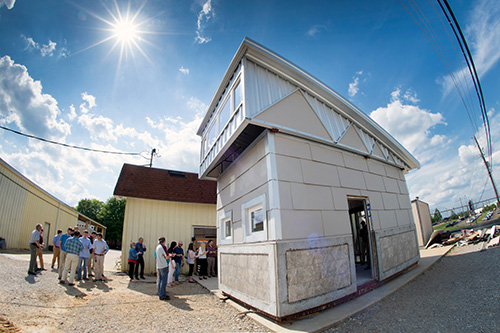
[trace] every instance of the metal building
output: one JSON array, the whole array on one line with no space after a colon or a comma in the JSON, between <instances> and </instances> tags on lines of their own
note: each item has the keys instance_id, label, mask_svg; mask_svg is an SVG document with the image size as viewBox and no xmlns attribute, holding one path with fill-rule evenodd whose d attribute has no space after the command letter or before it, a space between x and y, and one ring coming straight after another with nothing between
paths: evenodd
<instances>
[{"instance_id":1,"label":"metal building","mask_svg":"<svg viewBox=\"0 0 500 333\"><path fill-rule=\"evenodd\" d=\"M52 240L58 229L65 231L68 227L73 227L78 224L83 225L90 229L91 225L97 231L101 231L105 234L106 227L78 212L53 196L38 186L1 159L0 160L0 238L4 238L7 248L19 248L28 249L31 233L35 228L36 224L42 224L44 231L44 241L47 246L52 246Z\"/></svg>"},{"instance_id":2,"label":"metal building","mask_svg":"<svg viewBox=\"0 0 500 333\"><path fill-rule=\"evenodd\" d=\"M199 180L197 173L192 173L124 164L117 182L114 192L114 196L127 198L123 228L121 270L128 270L127 260L130 242L138 242L139 237L143 237L147 250L144 256L146 274L156 272L154 252L158 243L158 239L163 236L167 239L167 248L171 241L183 241L185 253L193 235L199 241L210 239L216 240L216 182L205 180ZM184 270L188 270L188 265L184 265Z\"/></svg>"},{"instance_id":3,"label":"metal building","mask_svg":"<svg viewBox=\"0 0 500 333\"><path fill-rule=\"evenodd\" d=\"M419 163L406 149L370 118L320 81L283 57L249 39L245 39L237 51L215 94L198 131L202 139L199 178L217 180L217 217L219 268L219 289L226 294L278 320L326 308L374 287L418 262L419 254L409 197L404 175L407 171L419 167Z\"/></svg>"}]
</instances>

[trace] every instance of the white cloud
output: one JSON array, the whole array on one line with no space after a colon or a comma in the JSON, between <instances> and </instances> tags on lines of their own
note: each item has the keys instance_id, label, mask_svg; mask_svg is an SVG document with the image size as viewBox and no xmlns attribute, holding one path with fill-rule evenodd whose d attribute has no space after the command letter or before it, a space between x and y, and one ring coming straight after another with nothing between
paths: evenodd
<instances>
[{"instance_id":1,"label":"white cloud","mask_svg":"<svg viewBox=\"0 0 500 333\"><path fill-rule=\"evenodd\" d=\"M40 51L42 56L53 56L53 54L56 48L56 43L49 40L49 42L46 46L45 44L40 47Z\"/></svg>"},{"instance_id":2,"label":"white cloud","mask_svg":"<svg viewBox=\"0 0 500 333\"><path fill-rule=\"evenodd\" d=\"M2 6L6 6L6 8L10 10L11 9L13 8L16 1L17 0L0 0L0 9Z\"/></svg>"},{"instance_id":3,"label":"white cloud","mask_svg":"<svg viewBox=\"0 0 500 333\"><path fill-rule=\"evenodd\" d=\"M72 105L74 104L70 105L70 113L68 115L68 119L71 121L73 121L77 116L74 105Z\"/></svg>"},{"instance_id":4,"label":"white cloud","mask_svg":"<svg viewBox=\"0 0 500 333\"><path fill-rule=\"evenodd\" d=\"M472 54L479 77L484 75L497 64L500 58L500 8L497 0L484 0L475 2L476 6L472 11L465 29L465 36ZM455 87L454 83L450 76L445 76L437 79L437 82L442 85L444 96L448 95ZM468 68L464 67L454 72L453 76L460 80L467 78L470 87L472 87L471 77Z\"/></svg>"},{"instance_id":5,"label":"white cloud","mask_svg":"<svg viewBox=\"0 0 500 333\"><path fill-rule=\"evenodd\" d=\"M56 49L56 43L50 40L49 40L48 44L43 44L41 45L33 40L33 38L24 36L25 35L21 35L21 37L25 40L26 44L25 50L38 50L42 56L43 57L47 56L51 57L53 56ZM66 52L65 48L62 56L65 56L65 50Z\"/></svg>"},{"instance_id":6,"label":"white cloud","mask_svg":"<svg viewBox=\"0 0 500 333\"><path fill-rule=\"evenodd\" d=\"M14 123L20 129L39 136L51 138L63 138L70 133L70 126L63 120L59 118L61 113L56 99L50 95L42 93L42 86L40 81L36 81L31 78L26 67L15 63L9 56L5 56L0 59L0 122L7 124Z\"/></svg>"},{"instance_id":7,"label":"white cloud","mask_svg":"<svg viewBox=\"0 0 500 333\"><path fill-rule=\"evenodd\" d=\"M323 25L314 25L307 31L306 35L310 37L315 37L320 33L327 30L327 26Z\"/></svg>"},{"instance_id":8,"label":"white cloud","mask_svg":"<svg viewBox=\"0 0 500 333\"><path fill-rule=\"evenodd\" d=\"M354 81L350 83L349 84L348 93L350 97L354 97L359 91L359 88L360 78L363 73L363 71L358 71L353 78ZM363 80L363 82L365 81L367 80Z\"/></svg>"},{"instance_id":9,"label":"white cloud","mask_svg":"<svg viewBox=\"0 0 500 333\"><path fill-rule=\"evenodd\" d=\"M179 67L179 71L184 74L187 75L189 74L190 70L188 68L184 68L182 65L180 69Z\"/></svg>"},{"instance_id":10,"label":"white cloud","mask_svg":"<svg viewBox=\"0 0 500 333\"><path fill-rule=\"evenodd\" d=\"M434 147L438 147L447 142L448 140L445 136L441 135L432 134L431 129L439 124L446 125L443 116L439 113L433 113L428 110L420 108L419 106L407 104L408 101L418 101L416 94L410 91L402 95L400 89L397 89L391 93L391 102L385 107L381 107L371 112L370 117L373 119L398 140L407 149L419 158L427 159L426 152Z\"/></svg>"},{"instance_id":11,"label":"white cloud","mask_svg":"<svg viewBox=\"0 0 500 333\"><path fill-rule=\"evenodd\" d=\"M197 21L197 28L196 33L197 35L195 39L199 44L202 44L207 43L211 41L211 37L208 37L202 36L204 31L205 26L208 22L214 15L213 9L211 4L211 0L207 0L202 6L202 8L198 14Z\"/></svg>"}]
</instances>

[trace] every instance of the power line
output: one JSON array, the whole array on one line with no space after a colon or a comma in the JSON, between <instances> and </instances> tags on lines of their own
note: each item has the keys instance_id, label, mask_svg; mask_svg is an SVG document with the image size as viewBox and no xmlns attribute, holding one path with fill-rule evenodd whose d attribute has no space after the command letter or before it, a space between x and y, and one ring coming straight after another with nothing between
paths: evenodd
<instances>
[{"instance_id":1,"label":"power line","mask_svg":"<svg viewBox=\"0 0 500 333\"><path fill-rule=\"evenodd\" d=\"M32 135L23 133L3 126L0 126L0 128L26 137L34 139L53 144L60 145L65 147L77 149L94 152L105 153L109 154L126 155L133 155L138 156L136 155L142 156L141 153L119 152L110 151L94 149L67 144L54 141L42 138Z\"/></svg>"}]
</instances>

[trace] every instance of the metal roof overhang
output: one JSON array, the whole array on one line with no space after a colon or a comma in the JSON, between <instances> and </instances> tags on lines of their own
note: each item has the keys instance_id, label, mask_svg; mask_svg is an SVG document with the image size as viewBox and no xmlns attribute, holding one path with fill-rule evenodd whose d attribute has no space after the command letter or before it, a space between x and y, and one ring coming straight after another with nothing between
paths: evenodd
<instances>
[{"instance_id":1,"label":"metal roof overhang","mask_svg":"<svg viewBox=\"0 0 500 333\"><path fill-rule=\"evenodd\" d=\"M218 89L198 130L197 134L201 136L210 119L221 96L243 57L246 57L264 67L281 75L334 109L383 143L408 165L409 169L420 168L420 164L416 158L411 155L404 147L379 125L365 114L325 84L296 65L249 38L245 38L239 48L230 64Z\"/></svg>"}]
</instances>

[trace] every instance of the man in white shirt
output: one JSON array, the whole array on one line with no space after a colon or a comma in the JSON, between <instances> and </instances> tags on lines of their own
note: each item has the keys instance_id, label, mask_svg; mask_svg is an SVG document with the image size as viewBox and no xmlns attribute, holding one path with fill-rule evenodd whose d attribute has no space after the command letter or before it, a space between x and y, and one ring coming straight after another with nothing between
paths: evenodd
<instances>
[{"instance_id":1,"label":"man in white shirt","mask_svg":"<svg viewBox=\"0 0 500 333\"><path fill-rule=\"evenodd\" d=\"M171 298L166 294L166 290L168 271L167 252L165 244L166 238L162 236L159 240L159 244L156 249L155 253L156 259L156 267L158 271L158 294L160 300L168 300Z\"/></svg>"},{"instance_id":2,"label":"man in white shirt","mask_svg":"<svg viewBox=\"0 0 500 333\"><path fill-rule=\"evenodd\" d=\"M35 230L32 232L30 240L30 263L28 273L30 275L35 275L38 270L37 268L36 255L37 248L41 248L41 246L39 242L40 240L40 232L42 228L42 224L37 224Z\"/></svg>"},{"instance_id":3,"label":"man in white shirt","mask_svg":"<svg viewBox=\"0 0 500 333\"><path fill-rule=\"evenodd\" d=\"M93 281L102 281L103 279L104 262L105 254L108 252L109 248L106 241L102 239L102 233L97 233L97 239L94 241L93 246L95 257L95 263L94 267L95 273L95 280Z\"/></svg>"}]
</instances>

